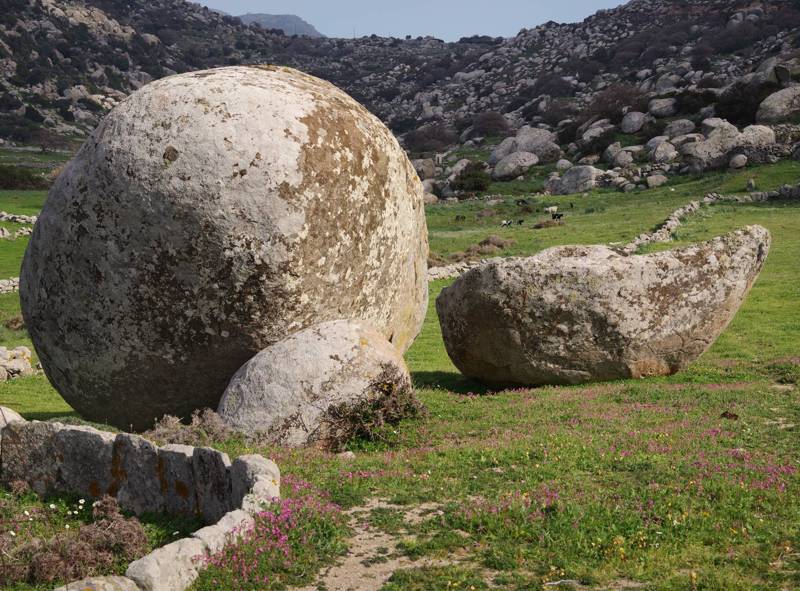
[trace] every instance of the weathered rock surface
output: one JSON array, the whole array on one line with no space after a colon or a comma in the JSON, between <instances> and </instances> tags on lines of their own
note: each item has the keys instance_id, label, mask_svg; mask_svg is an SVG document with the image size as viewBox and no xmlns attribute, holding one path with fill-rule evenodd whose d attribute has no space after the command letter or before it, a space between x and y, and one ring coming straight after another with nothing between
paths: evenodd
<instances>
[{"instance_id":1,"label":"weathered rock surface","mask_svg":"<svg viewBox=\"0 0 800 591\"><path fill-rule=\"evenodd\" d=\"M94 577L71 583L68 585L55 589L55 591L141 591L140 587L130 578L118 576L112 576L108 577Z\"/></svg>"},{"instance_id":2,"label":"weathered rock surface","mask_svg":"<svg viewBox=\"0 0 800 591\"><path fill-rule=\"evenodd\" d=\"M293 446L341 441L349 437L353 414L360 414L366 405L378 412L384 403L391 404L395 398L412 396L411 380L402 357L379 332L369 326L346 321L336 321L315 326L296 333L264 350L243 366L231 381L220 403L218 413L235 428L250 433L262 432L271 440L280 445Z\"/></svg>"},{"instance_id":3,"label":"weathered rock surface","mask_svg":"<svg viewBox=\"0 0 800 591\"><path fill-rule=\"evenodd\" d=\"M497 164L492 174L494 179L500 181L507 181L512 180L524 174L532 167L539 163L539 159L535 154L528 152L515 152L504 158Z\"/></svg>"},{"instance_id":4,"label":"weathered rock surface","mask_svg":"<svg viewBox=\"0 0 800 591\"><path fill-rule=\"evenodd\" d=\"M765 262L770 247L770 235L763 227L751 226L705 243L663 253L626 256L603 246L575 246L552 248L533 257L493 261L465 274L439 295L437 306L447 351L457 367L466 375L492 384L564 384L668 374L680 371L704 352L716 339L736 313Z\"/></svg>"},{"instance_id":5,"label":"weathered rock surface","mask_svg":"<svg viewBox=\"0 0 800 591\"><path fill-rule=\"evenodd\" d=\"M567 170L556 186L556 192L559 194L572 194L592 190L596 185L597 179L603 171L592 166L585 165L583 166L575 166Z\"/></svg>"},{"instance_id":6,"label":"weathered rock surface","mask_svg":"<svg viewBox=\"0 0 800 591\"><path fill-rule=\"evenodd\" d=\"M57 181L40 216L25 257L21 281L22 306L27 325L47 376L68 402L85 417L127 428L144 429L165 414L187 417L196 408L216 406L231 376L253 355L295 331L329 320L350 318L371 323L402 353L418 334L427 306L427 243L422 184L391 132L376 118L331 84L284 67L232 67L171 77L146 86L112 111Z\"/></svg>"},{"instance_id":7,"label":"weathered rock surface","mask_svg":"<svg viewBox=\"0 0 800 591\"><path fill-rule=\"evenodd\" d=\"M781 90L767 97L760 105L757 114L757 121L764 124L788 122L796 122L800 117L800 87L792 86Z\"/></svg>"},{"instance_id":8,"label":"weathered rock surface","mask_svg":"<svg viewBox=\"0 0 800 591\"><path fill-rule=\"evenodd\" d=\"M644 126L647 121L647 115L644 113L633 111L628 113L623 117L620 128L622 132L628 134L638 133Z\"/></svg>"}]
</instances>

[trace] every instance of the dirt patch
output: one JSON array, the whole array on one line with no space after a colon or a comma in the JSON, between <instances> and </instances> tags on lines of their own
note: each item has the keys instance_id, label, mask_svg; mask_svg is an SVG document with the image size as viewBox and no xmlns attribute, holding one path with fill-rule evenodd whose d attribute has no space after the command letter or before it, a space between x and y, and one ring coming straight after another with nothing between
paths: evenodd
<instances>
[{"instance_id":1,"label":"dirt patch","mask_svg":"<svg viewBox=\"0 0 800 591\"><path fill-rule=\"evenodd\" d=\"M350 541L348 554L337 564L322 571L314 583L294 591L316 591L321 588L330 591L377 591L382 588L396 570L417 567L437 567L448 566L459 563L458 559L446 560L433 560L424 558L415 560L401 554L398 549L399 542L410 537L409 531L403 530L394 535L379 530L369 524L370 513L375 509L389 509L401 511L406 524L415 525L420 523L431 516L442 512L439 505L431 503L410 507L394 505L378 499L372 499L364 506L355 508L347 512L354 535Z\"/></svg>"}]
</instances>

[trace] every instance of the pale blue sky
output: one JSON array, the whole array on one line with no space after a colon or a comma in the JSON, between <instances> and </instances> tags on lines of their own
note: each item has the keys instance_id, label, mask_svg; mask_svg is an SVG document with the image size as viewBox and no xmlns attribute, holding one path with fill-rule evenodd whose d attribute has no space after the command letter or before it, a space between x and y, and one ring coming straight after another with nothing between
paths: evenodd
<instances>
[{"instance_id":1,"label":"pale blue sky","mask_svg":"<svg viewBox=\"0 0 800 591\"><path fill-rule=\"evenodd\" d=\"M325 35L337 37L352 37L354 29L358 36L375 33L383 36L430 35L449 40L476 34L511 37L522 28L530 28L550 20L561 22L576 22L603 8L611 8L624 3L624 0L382 0L201 0L202 4L233 14L252 12L275 14L295 14L307 20Z\"/></svg>"}]
</instances>

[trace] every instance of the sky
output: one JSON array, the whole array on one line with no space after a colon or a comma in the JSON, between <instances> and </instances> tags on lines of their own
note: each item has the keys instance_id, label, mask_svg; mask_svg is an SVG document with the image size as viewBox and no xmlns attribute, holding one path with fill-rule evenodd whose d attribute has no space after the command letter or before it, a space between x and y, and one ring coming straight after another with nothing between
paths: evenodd
<instances>
[{"instance_id":1,"label":"sky","mask_svg":"<svg viewBox=\"0 0 800 591\"><path fill-rule=\"evenodd\" d=\"M325 35L332 37L348 37L374 34L397 37L430 35L449 41L476 34L508 37L516 35L521 28L530 28L551 20L561 22L578 22L600 9L615 7L626 0L365 0L201 0L202 4L236 15L252 12L274 14L295 14L305 19Z\"/></svg>"}]
</instances>

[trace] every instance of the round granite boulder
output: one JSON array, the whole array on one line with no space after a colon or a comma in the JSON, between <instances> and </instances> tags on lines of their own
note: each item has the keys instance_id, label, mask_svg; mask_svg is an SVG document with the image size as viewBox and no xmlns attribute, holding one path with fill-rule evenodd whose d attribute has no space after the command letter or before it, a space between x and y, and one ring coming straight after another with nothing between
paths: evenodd
<instances>
[{"instance_id":1,"label":"round granite boulder","mask_svg":"<svg viewBox=\"0 0 800 591\"><path fill-rule=\"evenodd\" d=\"M392 134L377 118L333 85L286 67L228 67L168 77L148 85L114 108L56 182L39 217L24 260L20 288L25 321L47 376L67 401L87 419L143 430L166 413L187 418L196 408L216 407L232 375L259 351L301 329L330 320L348 318L369 322L402 353L419 333L427 302L426 264L427 244L422 182Z\"/></svg>"},{"instance_id":2,"label":"round granite boulder","mask_svg":"<svg viewBox=\"0 0 800 591\"><path fill-rule=\"evenodd\" d=\"M218 409L220 416L235 429L250 434L260 433L262 441L293 447L319 443L334 448L357 433L398 421L418 410L409 374L402 356L378 331L364 324L346 321L334 321L305 329L265 349L244 365L231 380Z\"/></svg>"},{"instance_id":3,"label":"round granite boulder","mask_svg":"<svg viewBox=\"0 0 800 591\"><path fill-rule=\"evenodd\" d=\"M463 274L453 285L443 290L436 302L446 348L453 362L464 375L493 384L566 384L672 374L685 368L711 346L736 313L764 265L770 246L770 234L761 226L752 226L713 240L681 249L646 255L625 255L604 246L567 246L548 249L533 257L495 260Z\"/></svg>"}]
</instances>

